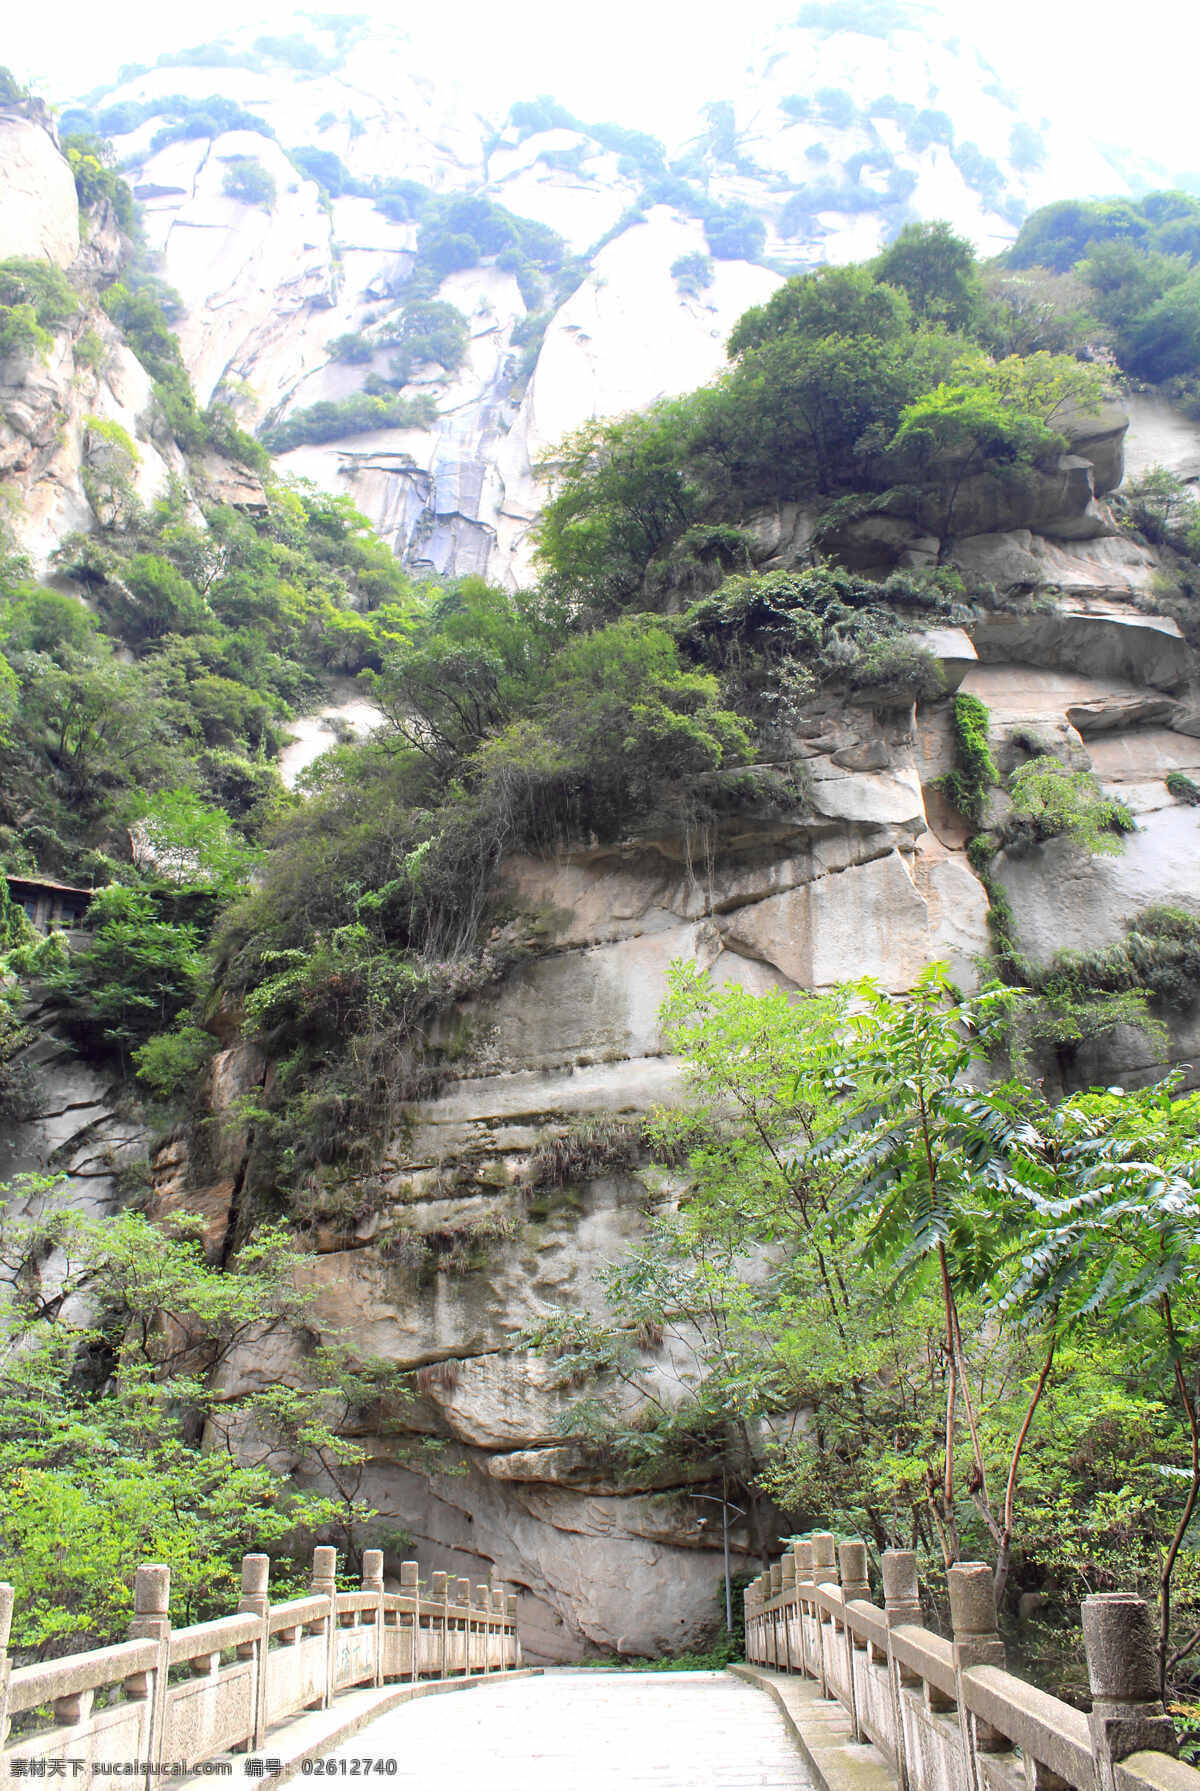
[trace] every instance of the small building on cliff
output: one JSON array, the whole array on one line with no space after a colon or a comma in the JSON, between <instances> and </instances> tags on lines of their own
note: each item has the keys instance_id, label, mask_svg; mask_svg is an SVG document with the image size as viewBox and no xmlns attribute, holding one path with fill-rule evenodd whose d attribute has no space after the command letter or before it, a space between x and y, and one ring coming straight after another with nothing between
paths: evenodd
<instances>
[{"instance_id":1,"label":"small building on cliff","mask_svg":"<svg viewBox=\"0 0 1200 1791\"><path fill-rule=\"evenodd\" d=\"M40 878L14 875L5 875L9 897L13 904L22 908L30 921L39 931L47 932L54 928L70 929L80 927L94 893L92 889L68 885Z\"/></svg>"}]
</instances>

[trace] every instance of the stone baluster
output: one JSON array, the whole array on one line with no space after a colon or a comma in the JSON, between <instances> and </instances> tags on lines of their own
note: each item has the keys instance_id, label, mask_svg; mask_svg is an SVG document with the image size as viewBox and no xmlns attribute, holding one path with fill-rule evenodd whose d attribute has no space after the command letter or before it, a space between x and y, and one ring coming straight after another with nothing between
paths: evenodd
<instances>
[{"instance_id":1,"label":"stone baluster","mask_svg":"<svg viewBox=\"0 0 1200 1791\"><path fill-rule=\"evenodd\" d=\"M14 1589L10 1582L0 1582L0 1747L8 1740L10 1725L8 1710L11 1667L8 1650L14 1601Z\"/></svg>"},{"instance_id":2,"label":"stone baluster","mask_svg":"<svg viewBox=\"0 0 1200 1791\"><path fill-rule=\"evenodd\" d=\"M305 1628L314 1630L323 1626L326 1639L324 1689L319 1708L329 1708L334 1694L337 1616L336 1600L337 1596L337 1550L331 1545L319 1545L314 1549L313 1562L310 1579L310 1594L328 1601L323 1616Z\"/></svg>"},{"instance_id":3,"label":"stone baluster","mask_svg":"<svg viewBox=\"0 0 1200 1791\"><path fill-rule=\"evenodd\" d=\"M270 1558L264 1553L252 1553L243 1556L241 1576L241 1594L237 1608L239 1613L253 1614L259 1621L258 1633L254 1640L238 1645L237 1654L239 1659L255 1659L253 1696L253 1725L249 1745L255 1749L261 1747L265 1730L268 1704L269 1644L269 1580Z\"/></svg>"},{"instance_id":4,"label":"stone baluster","mask_svg":"<svg viewBox=\"0 0 1200 1791\"><path fill-rule=\"evenodd\" d=\"M1005 1647L998 1633L992 1568L983 1563L961 1562L949 1567L948 1578L959 1725L964 1758L965 1784L984 1785L978 1755L1003 1752L1011 1746L1008 1739L969 1711L962 1689L962 1674L968 1669L983 1665L1005 1667Z\"/></svg>"},{"instance_id":5,"label":"stone baluster","mask_svg":"<svg viewBox=\"0 0 1200 1791\"><path fill-rule=\"evenodd\" d=\"M170 1568L167 1564L143 1564L136 1569L134 1588L134 1614L129 1627L128 1640L151 1640L157 1644L158 1656L154 1670L133 1675L123 1683L127 1699L148 1699L148 1721L143 1736L143 1757L148 1767L144 1780L148 1791L152 1783L151 1765L166 1755L164 1750L171 1625L169 1620Z\"/></svg>"},{"instance_id":6,"label":"stone baluster","mask_svg":"<svg viewBox=\"0 0 1200 1791\"><path fill-rule=\"evenodd\" d=\"M907 1687L920 1687L922 1683L919 1675L896 1658L891 1645L891 1631L903 1625L922 1626L923 1617L915 1552L907 1550L888 1550L883 1553L881 1564L884 1593L885 1622L889 1633L888 1666L892 1698L894 1741L893 1755L896 1761L901 1791L910 1791L910 1777L903 1691Z\"/></svg>"},{"instance_id":7,"label":"stone baluster","mask_svg":"<svg viewBox=\"0 0 1200 1791\"><path fill-rule=\"evenodd\" d=\"M438 1677L444 1681L448 1676L449 1666L449 1625L448 1608L449 1604L448 1575L443 1571L436 1571L431 1576L432 1598L441 1605L440 1626L440 1646L438 1656Z\"/></svg>"},{"instance_id":8,"label":"stone baluster","mask_svg":"<svg viewBox=\"0 0 1200 1791\"><path fill-rule=\"evenodd\" d=\"M401 1563L400 1574L400 1595L404 1602L399 1608L401 1625L407 1623L409 1642L407 1653L407 1676L412 1683L416 1683L419 1676L419 1608L420 1593L419 1564L413 1560Z\"/></svg>"},{"instance_id":9,"label":"stone baluster","mask_svg":"<svg viewBox=\"0 0 1200 1791\"><path fill-rule=\"evenodd\" d=\"M477 1584L475 1588L476 1603L481 1615L479 1647L481 1656L480 1667L484 1674L489 1673L490 1631L491 1625L490 1620L491 1602L490 1585Z\"/></svg>"},{"instance_id":10,"label":"stone baluster","mask_svg":"<svg viewBox=\"0 0 1200 1791\"><path fill-rule=\"evenodd\" d=\"M844 1653L853 1735L857 1742L865 1739L859 1714L859 1688L856 1675L856 1651L861 1654L866 1644L856 1639L846 1607L851 1600L870 1600L870 1589L867 1573L867 1553L865 1544L859 1539L850 1539L838 1544L838 1559L843 1601L844 1633Z\"/></svg>"},{"instance_id":11,"label":"stone baluster","mask_svg":"<svg viewBox=\"0 0 1200 1791\"><path fill-rule=\"evenodd\" d=\"M870 1602L871 1592L867 1571L867 1552L865 1543L858 1539L841 1542L838 1547L839 1569L844 1602L848 1603L854 1600ZM855 1647L864 1648L866 1643L855 1640Z\"/></svg>"},{"instance_id":12,"label":"stone baluster","mask_svg":"<svg viewBox=\"0 0 1200 1791\"><path fill-rule=\"evenodd\" d=\"M780 1612L774 1604L782 1589L782 1565L777 1561L770 1565L768 1572L768 1596L773 1605L770 1615L770 1664L774 1670L779 1670L781 1665L780 1629Z\"/></svg>"},{"instance_id":13,"label":"stone baluster","mask_svg":"<svg viewBox=\"0 0 1200 1791\"><path fill-rule=\"evenodd\" d=\"M383 1551L379 1549L365 1549L362 1555L361 1588L363 1592L372 1594L376 1601L374 1619L375 1636L374 1647L374 1683L377 1688L384 1683L385 1655L385 1599L383 1573Z\"/></svg>"},{"instance_id":14,"label":"stone baluster","mask_svg":"<svg viewBox=\"0 0 1200 1791\"><path fill-rule=\"evenodd\" d=\"M817 1676L815 1642L811 1634L811 1614L812 1610L811 1589L813 1582L813 1555L811 1539L798 1539L792 1545L792 1552L796 1565L797 1592L799 1607L799 1618L801 1666L812 1676Z\"/></svg>"},{"instance_id":15,"label":"stone baluster","mask_svg":"<svg viewBox=\"0 0 1200 1791\"><path fill-rule=\"evenodd\" d=\"M837 1565L835 1539L831 1532L814 1532L810 1539L814 1580L816 1584L837 1584Z\"/></svg>"},{"instance_id":16,"label":"stone baluster","mask_svg":"<svg viewBox=\"0 0 1200 1791\"><path fill-rule=\"evenodd\" d=\"M1147 1603L1131 1594L1089 1595L1082 1604L1084 1642L1093 1707L1088 1719L1099 1791L1115 1791L1117 1765L1136 1751L1154 1751L1175 1757L1178 1747L1174 1726L1162 1703L1153 1621Z\"/></svg>"},{"instance_id":17,"label":"stone baluster","mask_svg":"<svg viewBox=\"0 0 1200 1791\"><path fill-rule=\"evenodd\" d=\"M794 1555L789 1548L780 1560L780 1587L784 1601L781 1611L781 1622L783 1645L783 1669L789 1673L795 1670L793 1639L796 1608L796 1564Z\"/></svg>"},{"instance_id":18,"label":"stone baluster","mask_svg":"<svg viewBox=\"0 0 1200 1791\"><path fill-rule=\"evenodd\" d=\"M814 1532L810 1540L812 1549L812 1577L814 1588L837 1583L837 1570L834 1534L827 1532ZM822 1698L831 1696L831 1680L827 1655L827 1643L833 1645L833 1624L826 1626L819 1601L814 1597L815 1630L817 1645L817 1674Z\"/></svg>"},{"instance_id":19,"label":"stone baluster","mask_svg":"<svg viewBox=\"0 0 1200 1791\"><path fill-rule=\"evenodd\" d=\"M462 1634L461 1649L461 1667L464 1673L469 1675L471 1670L471 1618L470 1614L471 1596L470 1580L464 1577L460 1577L455 1580L455 1603L463 1610L463 1614L458 1620Z\"/></svg>"},{"instance_id":20,"label":"stone baluster","mask_svg":"<svg viewBox=\"0 0 1200 1791\"><path fill-rule=\"evenodd\" d=\"M505 1602L506 1614L512 1626L510 1647L512 1655L511 1666L515 1669L520 1668L522 1663L520 1637L517 1627L517 1596L514 1592L506 1596Z\"/></svg>"},{"instance_id":21,"label":"stone baluster","mask_svg":"<svg viewBox=\"0 0 1200 1791\"><path fill-rule=\"evenodd\" d=\"M504 1622L506 1610L506 1590L502 1584L493 1588L493 1608L495 1623L497 1666L502 1672L507 1666L507 1640Z\"/></svg>"},{"instance_id":22,"label":"stone baluster","mask_svg":"<svg viewBox=\"0 0 1200 1791\"><path fill-rule=\"evenodd\" d=\"M488 1654L490 1671L498 1671L502 1669L503 1660L502 1651L503 1630L497 1616L503 1612L503 1596L492 1583L489 1587L489 1643Z\"/></svg>"}]
</instances>

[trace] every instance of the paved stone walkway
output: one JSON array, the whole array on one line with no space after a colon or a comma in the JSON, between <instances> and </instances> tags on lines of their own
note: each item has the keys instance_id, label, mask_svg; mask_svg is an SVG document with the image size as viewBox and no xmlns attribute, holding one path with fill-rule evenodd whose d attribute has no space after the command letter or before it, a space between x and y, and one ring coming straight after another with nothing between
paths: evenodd
<instances>
[{"instance_id":1,"label":"paved stone walkway","mask_svg":"<svg viewBox=\"0 0 1200 1791\"><path fill-rule=\"evenodd\" d=\"M768 1694L721 1673L625 1673L553 1671L543 1676L412 1701L377 1719L325 1758L336 1775L369 1776L357 1762L396 1760L395 1773L368 1772L380 1790L440 1787L445 1791L751 1791L812 1791L813 1781Z\"/></svg>"}]
</instances>

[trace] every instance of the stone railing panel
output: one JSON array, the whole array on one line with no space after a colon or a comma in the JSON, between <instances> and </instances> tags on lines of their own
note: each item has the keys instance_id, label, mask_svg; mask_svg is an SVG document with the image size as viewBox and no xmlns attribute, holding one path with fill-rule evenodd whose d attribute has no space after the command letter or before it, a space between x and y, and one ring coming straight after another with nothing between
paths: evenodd
<instances>
[{"instance_id":1,"label":"stone railing panel","mask_svg":"<svg viewBox=\"0 0 1200 1791\"><path fill-rule=\"evenodd\" d=\"M129 1642L52 1662L12 1669L7 1654L12 1588L0 1584L0 1756L9 1776L47 1773L37 1762L63 1762L73 1783L87 1791L97 1762L141 1762L139 1772L122 1774L153 1791L165 1765L179 1763L190 1770L215 1755L262 1747L271 1729L302 1711L330 1706L342 1692L388 1683L503 1673L521 1665L515 1597L488 1585L476 1588L436 1573L431 1596L422 1592L416 1563L402 1564L400 1592L385 1592L380 1550L365 1551L361 1591L337 1590L335 1550L322 1546L315 1551L310 1594L273 1607L269 1604L267 1556L250 1554L244 1560L238 1613L174 1631L168 1619L169 1571L155 1564L138 1569ZM37 1718L49 1706L51 1719Z\"/></svg>"},{"instance_id":2,"label":"stone railing panel","mask_svg":"<svg viewBox=\"0 0 1200 1791\"><path fill-rule=\"evenodd\" d=\"M1173 1727L1161 1703L1149 1612L1142 1601L1125 1595L1102 1595L1084 1600L1083 1625L1093 1704L1089 1717L1008 1672L997 1627L991 1570L979 1563L957 1563L948 1570L953 1638L949 1641L924 1628L914 1555L892 1550L882 1558L883 1607L871 1603L865 1545L853 1539L836 1548L829 1532L794 1542L785 1558L753 1581L746 1594L747 1661L782 1672L806 1674L845 1709L854 1739L872 1741L893 1768L903 1791L1200 1791L1200 1773L1178 1761Z\"/></svg>"},{"instance_id":3,"label":"stone railing panel","mask_svg":"<svg viewBox=\"0 0 1200 1791\"><path fill-rule=\"evenodd\" d=\"M167 1687L161 1759L173 1761L199 1761L247 1744L253 1737L258 1668L255 1660L236 1661L223 1667L216 1656L210 1670L186 1682Z\"/></svg>"}]
</instances>

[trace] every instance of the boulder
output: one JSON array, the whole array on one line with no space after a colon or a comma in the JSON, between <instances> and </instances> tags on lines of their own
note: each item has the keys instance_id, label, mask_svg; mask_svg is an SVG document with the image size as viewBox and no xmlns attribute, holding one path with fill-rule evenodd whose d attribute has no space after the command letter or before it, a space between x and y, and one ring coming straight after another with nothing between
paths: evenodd
<instances>
[{"instance_id":1,"label":"boulder","mask_svg":"<svg viewBox=\"0 0 1200 1791\"><path fill-rule=\"evenodd\" d=\"M1124 476L1125 442L1131 423L1132 401L1128 396L1120 401L1108 398L1094 411L1065 406L1053 417L1053 426L1066 435L1072 454L1088 460L1093 468L1092 480L1095 494L1101 496L1118 488Z\"/></svg>"},{"instance_id":2,"label":"boulder","mask_svg":"<svg viewBox=\"0 0 1200 1791\"><path fill-rule=\"evenodd\" d=\"M947 555L951 563L970 575L992 583L1004 591L1050 589L1072 596L1126 599L1147 590L1158 566L1154 553L1123 537L1101 538L1075 544L1053 542L1027 528L958 538Z\"/></svg>"},{"instance_id":3,"label":"boulder","mask_svg":"<svg viewBox=\"0 0 1200 1791\"><path fill-rule=\"evenodd\" d=\"M978 662L978 654L974 644L966 630L960 627L936 626L909 637L913 645L931 655L940 666L947 691L954 692L959 688L968 670Z\"/></svg>"},{"instance_id":4,"label":"boulder","mask_svg":"<svg viewBox=\"0 0 1200 1791\"><path fill-rule=\"evenodd\" d=\"M1172 693L1185 685L1190 677L1192 657L1175 622L1170 618L1145 614L1129 606L1098 599L1087 601L1063 599L1056 608L1021 613L991 611L971 624L971 635L981 661L1016 660L1039 666L1055 666L1090 677L1114 679Z\"/></svg>"}]
</instances>

